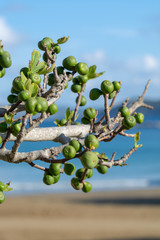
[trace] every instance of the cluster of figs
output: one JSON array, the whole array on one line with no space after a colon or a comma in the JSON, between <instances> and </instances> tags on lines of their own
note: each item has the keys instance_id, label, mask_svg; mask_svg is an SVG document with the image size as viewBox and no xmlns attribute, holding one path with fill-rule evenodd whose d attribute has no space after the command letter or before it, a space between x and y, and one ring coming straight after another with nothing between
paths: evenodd
<instances>
[{"instance_id":1,"label":"cluster of figs","mask_svg":"<svg viewBox=\"0 0 160 240\"><path fill-rule=\"evenodd\" d=\"M6 68L9 68L10 67L12 63L10 53L8 51L4 51L3 47L2 47L0 43L0 78L2 78L6 73Z\"/></svg>"},{"instance_id":2,"label":"cluster of figs","mask_svg":"<svg viewBox=\"0 0 160 240\"><path fill-rule=\"evenodd\" d=\"M71 179L71 186L76 190L80 190L81 188L83 192L87 192L91 191L92 187L91 183L85 180L88 178L91 178L93 174L93 170L95 167L99 173L104 174L107 172L108 168L107 166L99 165L99 158L102 158L107 161L108 157L93 150L97 149L99 145L99 142L95 135L91 134L87 135L84 141L84 148L81 143L75 139L71 140L68 145L66 145L63 149L62 153L65 158L64 164L64 168L62 170L61 168L62 164L60 163L51 163L49 167L46 171L43 178L43 182L47 185L49 185L57 183L60 178L60 174L63 172L68 175L73 175L75 172L75 176ZM67 161L75 158L79 158L82 164L83 168L77 169L77 172L74 164Z\"/></svg>"}]
</instances>

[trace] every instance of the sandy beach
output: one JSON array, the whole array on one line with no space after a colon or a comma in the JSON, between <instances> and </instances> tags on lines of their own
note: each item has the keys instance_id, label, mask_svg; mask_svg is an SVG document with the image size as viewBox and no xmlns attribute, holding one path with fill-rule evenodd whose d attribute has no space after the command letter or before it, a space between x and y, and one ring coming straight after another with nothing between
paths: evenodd
<instances>
[{"instance_id":1,"label":"sandy beach","mask_svg":"<svg viewBox=\"0 0 160 240\"><path fill-rule=\"evenodd\" d=\"M135 191L113 192L93 192L88 194L80 193L54 194L46 195L24 196L11 196L7 198L4 204L0 205L0 240L45 240L43 239L49 240L53 239L60 240L107 240L111 239L120 240L126 239L133 240L150 240L148 239L156 240L160 239L160 190L139 190Z\"/></svg>"}]
</instances>

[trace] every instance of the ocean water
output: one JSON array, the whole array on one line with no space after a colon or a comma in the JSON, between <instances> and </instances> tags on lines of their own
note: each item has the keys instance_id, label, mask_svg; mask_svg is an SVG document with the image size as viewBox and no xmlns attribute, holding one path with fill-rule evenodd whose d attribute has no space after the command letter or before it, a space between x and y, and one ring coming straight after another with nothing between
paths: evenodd
<instances>
[{"instance_id":1,"label":"ocean water","mask_svg":"<svg viewBox=\"0 0 160 240\"><path fill-rule=\"evenodd\" d=\"M140 148L134 153L133 153L127 161L127 166L120 167L120 166L113 167L108 170L107 174L103 175L98 173L96 169L93 170L93 178L86 180L92 183L93 187L93 191L103 191L126 190L137 189L160 188L160 129L156 128L146 128L142 129L134 129L129 131L133 133L140 131L141 135L139 143L144 145ZM8 195L15 194L31 194L49 192L49 193L60 192L69 192L76 191L70 186L70 181L73 176L69 176L62 174L59 182L55 185L47 186L43 183L43 171L33 168L26 163L12 164L0 161L0 180L4 182L11 181L11 186L14 190L6 194ZM121 136L117 136L112 142L105 143L101 142L97 152L104 153L110 158L113 152L117 152L115 159L118 159L130 150L134 145L134 140L135 139ZM20 150L26 152L28 151L39 150L43 148L54 146L58 146L60 144L50 141L48 142L39 142L31 143L25 142L21 145ZM83 167L78 159L74 159L72 161L77 168ZM37 164L47 167L49 164L40 161L36 161ZM11 148L12 144L10 141L6 147Z\"/></svg>"}]
</instances>

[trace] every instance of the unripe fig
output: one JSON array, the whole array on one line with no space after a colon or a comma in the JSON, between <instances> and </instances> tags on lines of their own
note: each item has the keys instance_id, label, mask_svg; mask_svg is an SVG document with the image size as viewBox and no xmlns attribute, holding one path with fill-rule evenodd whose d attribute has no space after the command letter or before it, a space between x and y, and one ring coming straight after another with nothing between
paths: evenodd
<instances>
[{"instance_id":1,"label":"unripe fig","mask_svg":"<svg viewBox=\"0 0 160 240\"><path fill-rule=\"evenodd\" d=\"M51 175L47 173L45 173L43 179L44 184L49 185L53 184L54 182L54 177Z\"/></svg>"},{"instance_id":2,"label":"unripe fig","mask_svg":"<svg viewBox=\"0 0 160 240\"><path fill-rule=\"evenodd\" d=\"M75 171L75 165L71 163L65 163L64 166L64 172L68 175L73 175Z\"/></svg>"},{"instance_id":3,"label":"unripe fig","mask_svg":"<svg viewBox=\"0 0 160 240\"><path fill-rule=\"evenodd\" d=\"M77 176L80 180L81 179L83 174L84 174L85 168L81 168L77 170L76 173L76 178ZM92 169L88 169L87 172L87 174L86 174L84 179L89 178L91 178L93 174L93 170Z\"/></svg>"},{"instance_id":4,"label":"unripe fig","mask_svg":"<svg viewBox=\"0 0 160 240\"><path fill-rule=\"evenodd\" d=\"M72 84L71 89L72 92L76 93L80 93L82 89L81 85L77 84Z\"/></svg>"},{"instance_id":5,"label":"unripe fig","mask_svg":"<svg viewBox=\"0 0 160 240\"><path fill-rule=\"evenodd\" d=\"M74 147L70 145L64 147L62 152L64 157L68 159L74 158L76 154L76 151Z\"/></svg>"},{"instance_id":6,"label":"unripe fig","mask_svg":"<svg viewBox=\"0 0 160 240\"><path fill-rule=\"evenodd\" d=\"M61 126L63 126L67 123L66 119L61 119L59 122L60 127Z\"/></svg>"},{"instance_id":7,"label":"unripe fig","mask_svg":"<svg viewBox=\"0 0 160 240\"><path fill-rule=\"evenodd\" d=\"M5 74L6 72L5 67L4 69L1 65L0 67L0 78L2 78Z\"/></svg>"},{"instance_id":8,"label":"unripe fig","mask_svg":"<svg viewBox=\"0 0 160 240\"><path fill-rule=\"evenodd\" d=\"M61 49L61 48L58 44L53 46L55 47L53 48L55 53L58 54L60 53Z\"/></svg>"},{"instance_id":9,"label":"unripe fig","mask_svg":"<svg viewBox=\"0 0 160 240\"><path fill-rule=\"evenodd\" d=\"M80 106L82 106L86 105L87 101L85 97L82 95L81 97ZM76 104L78 101L78 96L76 99Z\"/></svg>"},{"instance_id":10,"label":"unripe fig","mask_svg":"<svg viewBox=\"0 0 160 240\"><path fill-rule=\"evenodd\" d=\"M20 75L22 71L23 73L26 77L28 77L28 73L29 71L28 67L24 67L20 69Z\"/></svg>"},{"instance_id":11,"label":"unripe fig","mask_svg":"<svg viewBox=\"0 0 160 240\"><path fill-rule=\"evenodd\" d=\"M102 174L103 174L107 173L108 169L108 167L106 166L98 165L97 167L97 171Z\"/></svg>"},{"instance_id":12,"label":"unripe fig","mask_svg":"<svg viewBox=\"0 0 160 240\"><path fill-rule=\"evenodd\" d=\"M68 57L64 59L62 63L63 67L67 69L68 70L73 71L75 67L75 66L77 63L76 58L72 56L68 56Z\"/></svg>"},{"instance_id":13,"label":"unripe fig","mask_svg":"<svg viewBox=\"0 0 160 240\"><path fill-rule=\"evenodd\" d=\"M1 190L0 193L0 204L4 202L5 200L5 196L3 192Z\"/></svg>"},{"instance_id":14,"label":"unripe fig","mask_svg":"<svg viewBox=\"0 0 160 240\"><path fill-rule=\"evenodd\" d=\"M18 91L21 91L25 89L24 83L22 82L21 77L16 77L13 81L13 83L12 84L14 89Z\"/></svg>"},{"instance_id":15,"label":"unripe fig","mask_svg":"<svg viewBox=\"0 0 160 240\"><path fill-rule=\"evenodd\" d=\"M40 41L39 40L38 46L41 50L45 50L45 45L48 49L49 51L51 47L51 45L53 42L53 40L51 38L47 37L46 37L44 38Z\"/></svg>"},{"instance_id":16,"label":"unripe fig","mask_svg":"<svg viewBox=\"0 0 160 240\"><path fill-rule=\"evenodd\" d=\"M37 73L31 73L30 76L29 76L33 83L36 83L38 86L41 82L41 76Z\"/></svg>"},{"instance_id":17,"label":"unripe fig","mask_svg":"<svg viewBox=\"0 0 160 240\"><path fill-rule=\"evenodd\" d=\"M101 90L97 88L92 88L94 89L91 89L89 96L91 100L96 100L103 94Z\"/></svg>"},{"instance_id":18,"label":"unripe fig","mask_svg":"<svg viewBox=\"0 0 160 240\"><path fill-rule=\"evenodd\" d=\"M56 176L60 174L60 172L61 164L59 163L51 163L49 167L49 174Z\"/></svg>"},{"instance_id":19,"label":"unripe fig","mask_svg":"<svg viewBox=\"0 0 160 240\"><path fill-rule=\"evenodd\" d=\"M49 114L51 115L55 114L58 110L58 109L57 105L53 103L54 104L52 104L48 107L47 112L51 113Z\"/></svg>"},{"instance_id":20,"label":"unripe fig","mask_svg":"<svg viewBox=\"0 0 160 240\"><path fill-rule=\"evenodd\" d=\"M86 147L92 149L92 150L96 149L99 145L99 141L98 140L94 135L90 134L85 138L85 143Z\"/></svg>"},{"instance_id":21,"label":"unripe fig","mask_svg":"<svg viewBox=\"0 0 160 240\"><path fill-rule=\"evenodd\" d=\"M9 52L5 51L4 50L2 55L0 55L0 66L2 66L4 68L9 68L10 67L12 63L11 58Z\"/></svg>"},{"instance_id":22,"label":"unripe fig","mask_svg":"<svg viewBox=\"0 0 160 240\"><path fill-rule=\"evenodd\" d=\"M137 123L139 124L143 123L144 119L144 115L142 113L138 113L134 116L135 118Z\"/></svg>"},{"instance_id":23,"label":"unripe fig","mask_svg":"<svg viewBox=\"0 0 160 240\"><path fill-rule=\"evenodd\" d=\"M91 183L87 182L84 182L83 184L82 191L86 193L91 191L92 189L92 187Z\"/></svg>"},{"instance_id":24,"label":"unripe fig","mask_svg":"<svg viewBox=\"0 0 160 240\"><path fill-rule=\"evenodd\" d=\"M104 80L101 84L101 89L103 93L104 94L108 94L114 91L114 87L113 83L108 80Z\"/></svg>"},{"instance_id":25,"label":"unripe fig","mask_svg":"<svg viewBox=\"0 0 160 240\"><path fill-rule=\"evenodd\" d=\"M14 122L11 126L11 131L14 136L17 136L20 131L22 126L22 122L18 121L16 122Z\"/></svg>"},{"instance_id":26,"label":"unripe fig","mask_svg":"<svg viewBox=\"0 0 160 240\"><path fill-rule=\"evenodd\" d=\"M7 98L8 102L12 104L18 101L18 97L16 95L12 94L10 94Z\"/></svg>"},{"instance_id":27,"label":"unripe fig","mask_svg":"<svg viewBox=\"0 0 160 240\"><path fill-rule=\"evenodd\" d=\"M70 141L69 144L70 145L74 147L76 151L76 152L80 152L82 148L82 147L81 143L74 139Z\"/></svg>"},{"instance_id":28,"label":"unripe fig","mask_svg":"<svg viewBox=\"0 0 160 240\"><path fill-rule=\"evenodd\" d=\"M135 126L136 125L136 121L135 117L131 116L125 116L122 122L124 127L128 129L129 129Z\"/></svg>"},{"instance_id":29,"label":"unripe fig","mask_svg":"<svg viewBox=\"0 0 160 240\"><path fill-rule=\"evenodd\" d=\"M115 96L116 92L117 91L113 91L111 94L110 92L108 98L111 99Z\"/></svg>"},{"instance_id":30,"label":"unripe fig","mask_svg":"<svg viewBox=\"0 0 160 240\"><path fill-rule=\"evenodd\" d=\"M85 84L88 80L88 76L86 75L79 75L78 78L79 83L81 84Z\"/></svg>"},{"instance_id":31,"label":"unripe fig","mask_svg":"<svg viewBox=\"0 0 160 240\"><path fill-rule=\"evenodd\" d=\"M89 69L87 64L85 63L80 62L75 66L75 70L81 75L87 75L89 73Z\"/></svg>"},{"instance_id":32,"label":"unripe fig","mask_svg":"<svg viewBox=\"0 0 160 240\"><path fill-rule=\"evenodd\" d=\"M4 183L0 181L0 191L2 191L3 192L5 188L5 184Z\"/></svg>"},{"instance_id":33,"label":"unripe fig","mask_svg":"<svg viewBox=\"0 0 160 240\"><path fill-rule=\"evenodd\" d=\"M78 84L80 85L79 80L79 76L77 76L73 78L72 81L73 83Z\"/></svg>"},{"instance_id":34,"label":"unripe fig","mask_svg":"<svg viewBox=\"0 0 160 240\"><path fill-rule=\"evenodd\" d=\"M25 103L25 107L26 111L30 113L34 113L35 111L36 106L37 104L37 100L35 98L31 97L27 99Z\"/></svg>"},{"instance_id":35,"label":"unripe fig","mask_svg":"<svg viewBox=\"0 0 160 240\"><path fill-rule=\"evenodd\" d=\"M71 183L72 187L76 190L78 190L82 189L83 185L83 183L81 183L79 179L75 177L71 179Z\"/></svg>"},{"instance_id":36,"label":"unripe fig","mask_svg":"<svg viewBox=\"0 0 160 240\"><path fill-rule=\"evenodd\" d=\"M96 117L96 113L97 114L95 109L93 108L89 108L85 109L83 113L85 118L89 119L90 120L94 119Z\"/></svg>"},{"instance_id":37,"label":"unripe fig","mask_svg":"<svg viewBox=\"0 0 160 240\"><path fill-rule=\"evenodd\" d=\"M5 133L7 131L8 127L7 123L6 122L2 122L1 124L0 122L0 131L1 133Z\"/></svg>"},{"instance_id":38,"label":"unripe fig","mask_svg":"<svg viewBox=\"0 0 160 240\"><path fill-rule=\"evenodd\" d=\"M54 182L52 183L54 184L58 182L60 178L60 174L56 175L57 176L53 175Z\"/></svg>"},{"instance_id":39,"label":"unripe fig","mask_svg":"<svg viewBox=\"0 0 160 240\"><path fill-rule=\"evenodd\" d=\"M46 99L42 97L38 97L36 98L37 104L41 105L41 109L39 109L39 111L38 110L36 106L36 109L37 113L38 112L43 112L47 111L48 107L48 103Z\"/></svg>"},{"instance_id":40,"label":"unripe fig","mask_svg":"<svg viewBox=\"0 0 160 240\"><path fill-rule=\"evenodd\" d=\"M89 124L90 124L90 122L87 118L83 117L82 116L81 121L82 123L86 125Z\"/></svg>"},{"instance_id":41,"label":"unripe fig","mask_svg":"<svg viewBox=\"0 0 160 240\"><path fill-rule=\"evenodd\" d=\"M83 153L81 157L81 161L82 165L86 168L92 169L93 168L98 164L99 160L97 156L94 152L90 151L87 151Z\"/></svg>"},{"instance_id":42,"label":"unripe fig","mask_svg":"<svg viewBox=\"0 0 160 240\"><path fill-rule=\"evenodd\" d=\"M114 91L118 91L121 87L121 86L120 82L116 81L114 81L112 82L114 87Z\"/></svg>"},{"instance_id":43,"label":"unripe fig","mask_svg":"<svg viewBox=\"0 0 160 240\"><path fill-rule=\"evenodd\" d=\"M48 85L51 86L54 84L54 74L52 73L48 75Z\"/></svg>"},{"instance_id":44,"label":"unripe fig","mask_svg":"<svg viewBox=\"0 0 160 240\"><path fill-rule=\"evenodd\" d=\"M129 109L127 107L123 107L123 105L119 110L121 113L122 118L123 117L131 115L129 113Z\"/></svg>"},{"instance_id":45,"label":"unripe fig","mask_svg":"<svg viewBox=\"0 0 160 240\"><path fill-rule=\"evenodd\" d=\"M26 89L22 91L18 94L18 99L22 101L26 101L29 97L30 99L30 92Z\"/></svg>"}]
</instances>

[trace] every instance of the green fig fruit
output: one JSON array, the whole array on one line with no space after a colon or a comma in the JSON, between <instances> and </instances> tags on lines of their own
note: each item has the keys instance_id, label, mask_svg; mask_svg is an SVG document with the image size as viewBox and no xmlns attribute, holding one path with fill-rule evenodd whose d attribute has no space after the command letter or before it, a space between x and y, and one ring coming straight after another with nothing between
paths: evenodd
<instances>
[{"instance_id":1,"label":"green fig fruit","mask_svg":"<svg viewBox=\"0 0 160 240\"><path fill-rule=\"evenodd\" d=\"M86 168L92 169L92 168L96 167L97 163L98 165L99 160L97 156L94 152L90 151L87 151L83 153L81 157L81 161L82 165Z\"/></svg>"},{"instance_id":2,"label":"green fig fruit","mask_svg":"<svg viewBox=\"0 0 160 240\"><path fill-rule=\"evenodd\" d=\"M74 158L76 154L76 151L74 147L70 145L66 146L65 146L62 151L64 157L68 159Z\"/></svg>"},{"instance_id":3,"label":"green fig fruit","mask_svg":"<svg viewBox=\"0 0 160 240\"><path fill-rule=\"evenodd\" d=\"M73 175L75 171L75 165L71 163L65 163L64 166L64 172L68 175Z\"/></svg>"}]
</instances>

